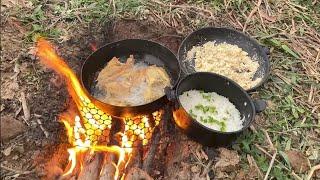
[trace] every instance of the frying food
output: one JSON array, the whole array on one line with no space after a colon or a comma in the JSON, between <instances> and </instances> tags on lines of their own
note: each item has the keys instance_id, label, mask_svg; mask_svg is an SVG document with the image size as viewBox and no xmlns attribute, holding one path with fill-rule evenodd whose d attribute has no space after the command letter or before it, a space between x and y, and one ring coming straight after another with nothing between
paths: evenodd
<instances>
[{"instance_id":1,"label":"frying food","mask_svg":"<svg viewBox=\"0 0 320 180\"><path fill-rule=\"evenodd\" d=\"M179 99L183 108L187 111L189 115L203 125L212 129L224 132L230 132L240 130L243 126L243 119L240 118L240 113L232 103L225 97L218 94L214 92L209 92L207 93L202 91L196 90L189 90L180 95Z\"/></svg>"},{"instance_id":2,"label":"frying food","mask_svg":"<svg viewBox=\"0 0 320 180\"><path fill-rule=\"evenodd\" d=\"M168 74L163 68L152 65L150 66L144 63L136 63L132 55L131 55L125 63L121 63L118 58L115 57L110 60L106 67L99 73L97 80L97 87L100 93L95 93L96 97L100 100L106 103L118 106L133 106L142 105L153 101L163 96L165 87L170 86L170 79Z\"/></svg>"},{"instance_id":3,"label":"frying food","mask_svg":"<svg viewBox=\"0 0 320 180\"><path fill-rule=\"evenodd\" d=\"M227 77L238 83L242 87L245 89L249 89L253 87L261 81L261 78L253 78L259 67L259 63L251 59L246 52L237 46L225 43L219 44L215 44L215 42L208 42L200 46L194 46L187 54L187 60L189 61L194 60L195 64L195 70L199 72L199 71L210 72L216 73Z\"/></svg>"}]
</instances>

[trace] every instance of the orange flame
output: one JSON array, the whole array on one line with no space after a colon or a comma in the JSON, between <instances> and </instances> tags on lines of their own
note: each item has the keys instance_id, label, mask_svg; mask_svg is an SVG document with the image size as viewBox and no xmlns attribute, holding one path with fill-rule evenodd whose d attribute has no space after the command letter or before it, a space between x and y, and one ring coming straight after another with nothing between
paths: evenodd
<instances>
[{"instance_id":1,"label":"orange flame","mask_svg":"<svg viewBox=\"0 0 320 180\"><path fill-rule=\"evenodd\" d=\"M38 40L36 52L42 64L52 69L58 74L63 76L67 86L68 91L76 105L76 108L70 107L68 112L60 115L60 119L63 123L67 131L68 140L72 147L68 149L69 155L69 163L65 172L64 176L72 174L78 163L82 169L83 162L76 162L81 159L80 156L86 152L91 151L96 152L94 151L110 152L118 155L117 168L121 163L125 163L126 155L131 153L131 149L124 149L118 146L107 146L109 139L109 135L112 123L112 119L110 115L106 114L101 108L96 106L92 101L90 96L83 89L77 77L74 73L68 66L63 59L58 56L49 42L41 38ZM118 179L119 172L116 169L115 179ZM80 118L77 114L81 114Z\"/></svg>"},{"instance_id":2,"label":"orange flame","mask_svg":"<svg viewBox=\"0 0 320 180\"><path fill-rule=\"evenodd\" d=\"M120 177L124 178L124 172L120 172L119 167L126 168L132 156L132 147L139 144L147 145L151 137L155 127L159 124L161 117L162 111L157 111L152 114L152 117L143 116L134 118L122 118L125 129L120 133L121 137L120 147L118 146L108 146L110 131L112 124L112 118L103 108L96 104L94 100L83 88L76 75L68 66L63 59L56 54L52 45L47 41L41 38L37 43L37 49L36 53L42 64L52 69L57 73L62 76L66 83L68 91L76 105L76 107L70 106L68 111L60 115L60 119L67 131L68 140L72 147L68 149L69 157L69 162L63 175L63 176L72 175L77 167L79 167L81 172L83 165L83 157L86 152L110 152L116 154L118 157L114 179L118 179ZM150 124L150 118L154 120L153 125Z\"/></svg>"}]
</instances>

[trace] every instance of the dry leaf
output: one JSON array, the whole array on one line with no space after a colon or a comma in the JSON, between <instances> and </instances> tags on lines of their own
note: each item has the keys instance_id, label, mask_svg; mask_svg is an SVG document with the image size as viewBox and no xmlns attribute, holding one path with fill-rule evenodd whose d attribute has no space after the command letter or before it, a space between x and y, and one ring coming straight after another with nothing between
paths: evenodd
<instances>
[{"instance_id":1,"label":"dry leaf","mask_svg":"<svg viewBox=\"0 0 320 180\"><path fill-rule=\"evenodd\" d=\"M288 157L288 159L294 171L297 172L301 173L306 172L309 168L308 158L302 152L295 150L288 150L290 151L286 151L286 153Z\"/></svg>"},{"instance_id":2,"label":"dry leaf","mask_svg":"<svg viewBox=\"0 0 320 180\"><path fill-rule=\"evenodd\" d=\"M225 148L219 148L220 154L220 159L218 161L215 165L216 170L230 172L236 169L236 167L238 164L240 160L240 158L237 152L235 151L229 150Z\"/></svg>"}]
</instances>

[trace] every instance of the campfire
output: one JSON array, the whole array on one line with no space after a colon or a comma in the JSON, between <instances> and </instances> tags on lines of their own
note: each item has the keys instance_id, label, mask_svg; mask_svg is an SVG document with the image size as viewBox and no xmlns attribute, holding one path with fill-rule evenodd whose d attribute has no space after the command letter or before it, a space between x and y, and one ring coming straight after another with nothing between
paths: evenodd
<instances>
[{"instance_id":1,"label":"campfire","mask_svg":"<svg viewBox=\"0 0 320 180\"><path fill-rule=\"evenodd\" d=\"M62 76L66 83L68 92L76 106L69 105L67 112L60 114L59 120L65 125L70 146L67 150L69 154L69 161L65 168L61 178L68 179L74 177L80 179L84 179L89 176L88 173L90 169L94 169L94 173L90 175L90 179L120 179L124 179L126 173L126 169L135 153L136 146L145 150L152 137L153 132L159 124L163 114L164 110L161 109L150 114L142 115L134 117L113 117L107 108L100 106L95 99L91 97L87 91L83 87L75 74L68 66L63 59L58 56L50 43L43 39L39 39L37 46L37 54L42 64L53 70L58 74ZM87 165L88 160L97 162Z\"/></svg>"}]
</instances>

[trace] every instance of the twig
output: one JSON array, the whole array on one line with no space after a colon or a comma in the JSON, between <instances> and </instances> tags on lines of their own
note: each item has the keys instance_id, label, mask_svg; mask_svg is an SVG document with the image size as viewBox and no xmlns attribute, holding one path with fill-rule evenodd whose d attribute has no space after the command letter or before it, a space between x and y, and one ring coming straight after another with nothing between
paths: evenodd
<instances>
[{"instance_id":1,"label":"twig","mask_svg":"<svg viewBox=\"0 0 320 180\"><path fill-rule=\"evenodd\" d=\"M291 174L295 177L295 178L299 180L304 180L302 178L297 175L293 170Z\"/></svg>"},{"instance_id":2,"label":"twig","mask_svg":"<svg viewBox=\"0 0 320 180\"><path fill-rule=\"evenodd\" d=\"M268 15L271 16L272 14L271 13L271 9L269 5L268 0L264 0L264 4L265 4Z\"/></svg>"},{"instance_id":3,"label":"twig","mask_svg":"<svg viewBox=\"0 0 320 180\"><path fill-rule=\"evenodd\" d=\"M42 121L41 123L40 119L37 119L37 123L39 124L41 130L42 130L46 137L47 139L49 136L49 134L42 125Z\"/></svg>"},{"instance_id":4,"label":"twig","mask_svg":"<svg viewBox=\"0 0 320 180\"><path fill-rule=\"evenodd\" d=\"M265 129L261 130L263 131L271 148L272 151L276 150L275 149L273 144L271 140L269 135Z\"/></svg>"},{"instance_id":5,"label":"twig","mask_svg":"<svg viewBox=\"0 0 320 180\"><path fill-rule=\"evenodd\" d=\"M306 179L306 180L310 180L312 177L314 172L318 170L320 170L320 164L317 165L312 167L308 174L307 178Z\"/></svg>"},{"instance_id":6,"label":"twig","mask_svg":"<svg viewBox=\"0 0 320 180\"><path fill-rule=\"evenodd\" d=\"M308 8L301 6L297 4L293 3L290 1L287 2L287 3L298 8L305 10L309 9Z\"/></svg>"},{"instance_id":7,"label":"twig","mask_svg":"<svg viewBox=\"0 0 320 180\"><path fill-rule=\"evenodd\" d=\"M159 19L168 27L170 27L170 26L162 17L155 13L156 12L151 11L152 15L153 14Z\"/></svg>"},{"instance_id":8,"label":"twig","mask_svg":"<svg viewBox=\"0 0 320 180\"><path fill-rule=\"evenodd\" d=\"M201 176L203 176L207 174L210 170L213 163L213 160L210 160L209 162L205 167Z\"/></svg>"},{"instance_id":9,"label":"twig","mask_svg":"<svg viewBox=\"0 0 320 180\"><path fill-rule=\"evenodd\" d=\"M258 166L254 158L250 155L247 156L248 161L250 161L249 164L253 165L256 169L257 170L259 175L262 180L263 176L263 175Z\"/></svg>"},{"instance_id":10,"label":"twig","mask_svg":"<svg viewBox=\"0 0 320 180\"><path fill-rule=\"evenodd\" d=\"M181 5L171 5L173 4L168 5L156 0L153 0L151 1L160 5L169 7L170 8L179 8L192 9L196 9L196 10L204 12L209 14L211 19L215 19L213 13L209 10L206 9L193 6Z\"/></svg>"},{"instance_id":11,"label":"twig","mask_svg":"<svg viewBox=\"0 0 320 180\"><path fill-rule=\"evenodd\" d=\"M261 23L262 26L265 32L267 33L267 30L264 23L261 13L258 7L258 12Z\"/></svg>"},{"instance_id":12,"label":"twig","mask_svg":"<svg viewBox=\"0 0 320 180\"><path fill-rule=\"evenodd\" d=\"M9 171L13 172L17 174L23 175L30 174L34 172L34 170L30 171L23 171L10 168L5 166L1 164L1 168L6 170Z\"/></svg>"},{"instance_id":13,"label":"twig","mask_svg":"<svg viewBox=\"0 0 320 180\"><path fill-rule=\"evenodd\" d=\"M311 103L312 103L313 95L313 85L311 85L310 90L310 92L308 98L308 102Z\"/></svg>"},{"instance_id":14,"label":"twig","mask_svg":"<svg viewBox=\"0 0 320 180\"><path fill-rule=\"evenodd\" d=\"M257 144L255 144L256 148L258 149L265 154L270 158L272 159L272 155L265 150ZM285 170L288 170L286 171L291 172L291 170L284 166L279 160L275 159L275 161L283 166Z\"/></svg>"},{"instance_id":15,"label":"twig","mask_svg":"<svg viewBox=\"0 0 320 180\"><path fill-rule=\"evenodd\" d=\"M256 6L255 7L250 13L243 27L243 32L245 32L248 24L250 21L253 15L256 13L260 6L262 2L262 0L259 0Z\"/></svg>"},{"instance_id":16,"label":"twig","mask_svg":"<svg viewBox=\"0 0 320 180\"><path fill-rule=\"evenodd\" d=\"M23 118L28 125L30 124L27 122L30 118L30 111L27 104L26 97L24 92L21 92L21 96L20 101L21 101L24 114L24 117Z\"/></svg>"},{"instance_id":17,"label":"twig","mask_svg":"<svg viewBox=\"0 0 320 180\"><path fill-rule=\"evenodd\" d=\"M300 90L301 88L301 86L299 86L296 84L290 83L289 80L280 74L276 72L275 75L277 76L283 81L287 84L292 85L292 88L297 92L300 94L305 94Z\"/></svg>"},{"instance_id":18,"label":"twig","mask_svg":"<svg viewBox=\"0 0 320 180\"><path fill-rule=\"evenodd\" d=\"M116 12L116 8L115 1L114 0L110 0L109 3L109 5L112 4L113 9L113 13L115 16Z\"/></svg>"},{"instance_id":19,"label":"twig","mask_svg":"<svg viewBox=\"0 0 320 180\"><path fill-rule=\"evenodd\" d=\"M270 162L267 172L264 178L264 180L267 180L268 178L268 176L273 166L277 153L277 151L275 151Z\"/></svg>"}]
</instances>

